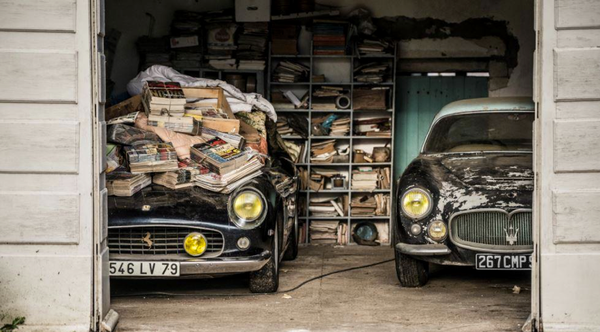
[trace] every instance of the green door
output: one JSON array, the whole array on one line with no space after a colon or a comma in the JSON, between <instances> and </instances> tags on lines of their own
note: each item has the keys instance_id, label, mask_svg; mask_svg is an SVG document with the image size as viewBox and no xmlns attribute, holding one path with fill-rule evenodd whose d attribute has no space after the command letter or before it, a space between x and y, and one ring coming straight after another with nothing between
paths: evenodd
<instances>
[{"instance_id":1,"label":"green door","mask_svg":"<svg viewBox=\"0 0 600 332\"><path fill-rule=\"evenodd\" d=\"M399 76L397 79L395 128L394 151L394 172L396 181L408 165L419 153L433 119L443 106L453 101L464 99L488 97L488 77L469 77L465 76L447 77L407 76Z\"/></svg>"}]
</instances>

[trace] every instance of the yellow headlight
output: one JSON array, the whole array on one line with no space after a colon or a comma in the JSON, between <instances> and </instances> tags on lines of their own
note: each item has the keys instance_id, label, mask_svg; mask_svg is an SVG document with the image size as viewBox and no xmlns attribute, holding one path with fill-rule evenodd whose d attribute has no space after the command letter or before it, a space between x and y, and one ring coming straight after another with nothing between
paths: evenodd
<instances>
[{"instance_id":1,"label":"yellow headlight","mask_svg":"<svg viewBox=\"0 0 600 332\"><path fill-rule=\"evenodd\" d=\"M238 218L242 219L244 221L253 221L257 219L261 216L263 209L263 202L259 195L250 191L246 191L248 192L243 192L236 197L233 203L233 209Z\"/></svg>"},{"instance_id":2,"label":"yellow headlight","mask_svg":"<svg viewBox=\"0 0 600 332\"><path fill-rule=\"evenodd\" d=\"M199 256L203 254L206 250L207 246L207 242L205 237L202 233L193 232L186 236L184 243L184 248L187 253L192 256Z\"/></svg>"},{"instance_id":3,"label":"yellow headlight","mask_svg":"<svg viewBox=\"0 0 600 332\"><path fill-rule=\"evenodd\" d=\"M431 200L431 196L427 192L422 189L414 188L404 193L402 200L402 209L405 214L411 218L416 219L421 218L425 216L431 212L432 208Z\"/></svg>"},{"instance_id":4,"label":"yellow headlight","mask_svg":"<svg viewBox=\"0 0 600 332\"><path fill-rule=\"evenodd\" d=\"M441 221L437 220L430 223L428 229L428 233L430 238L435 241L440 241L444 239L446 237L447 229L446 225Z\"/></svg>"}]
</instances>

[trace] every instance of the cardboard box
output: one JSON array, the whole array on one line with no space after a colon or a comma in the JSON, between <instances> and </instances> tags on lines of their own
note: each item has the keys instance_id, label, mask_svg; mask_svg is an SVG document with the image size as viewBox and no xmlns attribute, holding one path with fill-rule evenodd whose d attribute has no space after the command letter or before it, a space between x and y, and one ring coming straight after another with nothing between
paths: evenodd
<instances>
[{"instance_id":1,"label":"cardboard box","mask_svg":"<svg viewBox=\"0 0 600 332\"><path fill-rule=\"evenodd\" d=\"M114 118L138 111L143 111L142 102L142 95L141 94L132 97L122 102L117 104L110 107L105 110L105 120L107 121Z\"/></svg>"},{"instance_id":2,"label":"cardboard box","mask_svg":"<svg viewBox=\"0 0 600 332\"><path fill-rule=\"evenodd\" d=\"M270 21L271 5L271 0L235 0L235 17L237 22L266 22Z\"/></svg>"},{"instance_id":3,"label":"cardboard box","mask_svg":"<svg viewBox=\"0 0 600 332\"><path fill-rule=\"evenodd\" d=\"M225 97L223 90L220 88L182 88L187 99L199 98L206 99L214 99L214 107L223 111L227 115L228 119L208 118L202 118L202 126L222 132L240 134L240 121L234 115Z\"/></svg>"}]
</instances>

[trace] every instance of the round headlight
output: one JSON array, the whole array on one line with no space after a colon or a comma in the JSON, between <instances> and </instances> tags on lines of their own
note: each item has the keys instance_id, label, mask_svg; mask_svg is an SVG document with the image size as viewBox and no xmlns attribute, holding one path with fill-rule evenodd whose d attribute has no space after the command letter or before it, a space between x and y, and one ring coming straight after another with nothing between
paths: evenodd
<instances>
[{"instance_id":1,"label":"round headlight","mask_svg":"<svg viewBox=\"0 0 600 332\"><path fill-rule=\"evenodd\" d=\"M430 213L433 209L432 200L430 194L424 190L419 188L414 188L405 192L402 197L401 203L402 211L409 217L415 219L419 219L424 217Z\"/></svg>"},{"instance_id":2,"label":"round headlight","mask_svg":"<svg viewBox=\"0 0 600 332\"><path fill-rule=\"evenodd\" d=\"M244 229L251 229L259 226L262 222L263 213L265 208L265 201L259 193L251 190L244 191L241 191L234 196L230 204L230 214L233 212L234 216L230 215L231 220L235 223L237 227Z\"/></svg>"},{"instance_id":3,"label":"round headlight","mask_svg":"<svg viewBox=\"0 0 600 332\"><path fill-rule=\"evenodd\" d=\"M447 232L447 228L444 222L437 220L432 222L431 222L428 227L428 234L431 239L437 242L441 241L442 240L446 237Z\"/></svg>"},{"instance_id":4,"label":"round headlight","mask_svg":"<svg viewBox=\"0 0 600 332\"><path fill-rule=\"evenodd\" d=\"M187 253L192 256L199 256L203 254L206 250L207 246L207 241L205 236L200 233L194 232L187 235L184 241L184 248Z\"/></svg>"}]
</instances>

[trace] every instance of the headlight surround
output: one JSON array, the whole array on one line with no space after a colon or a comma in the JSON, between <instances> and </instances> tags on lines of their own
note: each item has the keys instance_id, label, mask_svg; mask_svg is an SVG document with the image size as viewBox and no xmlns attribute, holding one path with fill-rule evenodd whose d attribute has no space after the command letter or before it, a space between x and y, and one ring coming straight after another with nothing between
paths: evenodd
<instances>
[{"instance_id":1,"label":"headlight surround","mask_svg":"<svg viewBox=\"0 0 600 332\"><path fill-rule=\"evenodd\" d=\"M438 220L435 220L428 225L428 234L431 239L437 242L439 242L445 239L447 235L447 228L446 224L442 221Z\"/></svg>"},{"instance_id":2,"label":"headlight surround","mask_svg":"<svg viewBox=\"0 0 600 332\"><path fill-rule=\"evenodd\" d=\"M433 208L433 204L431 195L425 190L421 188L411 188L404 193L401 199L401 206L402 210L409 218L417 220L422 218L428 215L432 212Z\"/></svg>"},{"instance_id":3,"label":"headlight surround","mask_svg":"<svg viewBox=\"0 0 600 332\"><path fill-rule=\"evenodd\" d=\"M229 203L229 216L231 221L240 229L252 229L261 225L265 218L266 205L266 201L263 195L258 191L251 189L243 189L230 196Z\"/></svg>"},{"instance_id":4,"label":"headlight surround","mask_svg":"<svg viewBox=\"0 0 600 332\"><path fill-rule=\"evenodd\" d=\"M207 247L207 241L205 236L201 233L195 232L191 232L193 233L188 234L184 240L184 248L187 253L192 256L196 257L202 255L206 251Z\"/></svg>"}]
</instances>

